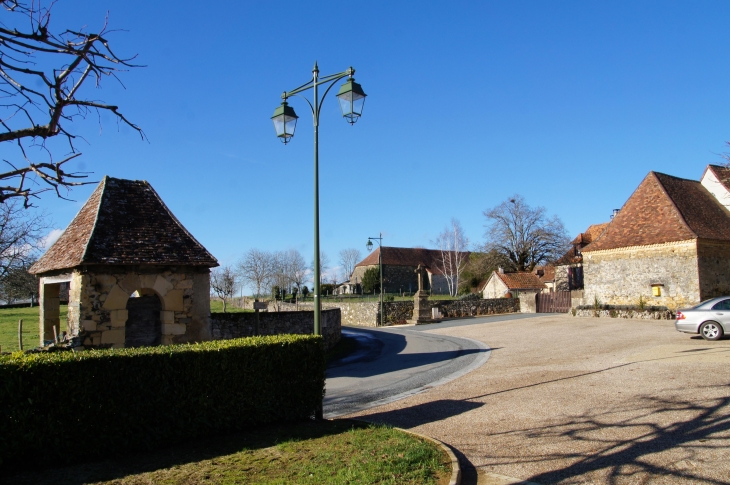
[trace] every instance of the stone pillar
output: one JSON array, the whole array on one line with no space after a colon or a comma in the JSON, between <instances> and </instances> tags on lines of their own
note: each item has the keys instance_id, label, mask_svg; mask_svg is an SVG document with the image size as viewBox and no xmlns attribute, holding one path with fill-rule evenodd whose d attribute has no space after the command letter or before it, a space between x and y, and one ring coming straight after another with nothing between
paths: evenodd
<instances>
[{"instance_id":1,"label":"stone pillar","mask_svg":"<svg viewBox=\"0 0 730 485\"><path fill-rule=\"evenodd\" d=\"M407 321L409 323L418 324L429 323L433 323L434 321L431 314L431 308L428 299L429 299L428 295L424 289L424 277L425 269L420 263L415 271L418 278L418 290L414 296L414 307L412 319Z\"/></svg>"}]
</instances>

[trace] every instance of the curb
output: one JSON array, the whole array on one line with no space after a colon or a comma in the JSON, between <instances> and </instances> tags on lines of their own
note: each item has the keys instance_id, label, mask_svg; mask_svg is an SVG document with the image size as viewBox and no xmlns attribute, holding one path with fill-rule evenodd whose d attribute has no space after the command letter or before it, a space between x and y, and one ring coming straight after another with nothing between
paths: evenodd
<instances>
[{"instance_id":1,"label":"curb","mask_svg":"<svg viewBox=\"0 0 730 485\"><path fill-rule=\"evenodd\" d=\"M421 434L400 428L394 426L393 429L406 433L432 443L443 450L448 456L451 462L452 474L448 485L461 485L461 469L457 458L450 448L444 443L434 438ZM356 419L346 419L346 420L363 424L382 424Z\"/></svg>"}]
</instances>

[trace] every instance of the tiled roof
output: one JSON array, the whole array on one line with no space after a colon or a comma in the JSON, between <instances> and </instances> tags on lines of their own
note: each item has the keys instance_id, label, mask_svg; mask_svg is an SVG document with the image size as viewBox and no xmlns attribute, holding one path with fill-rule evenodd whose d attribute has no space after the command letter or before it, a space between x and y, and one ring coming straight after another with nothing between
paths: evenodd
<instances>
[{"instance_id":1,"label":"tiled roof","mask_svg":"<svg viewBox=\"0 0 730 485\"><path fill-rule=\"evenodd\" d=\"M551 265L545 266L537 266L533 269L532 273L539 277L541 282L550 282L554 281L555 277L555 267ZM540 272L543 272L541 277Z\"/></svg>"},{"instance_id":2,"label":"tiled roof","mask_svg":"<svg viewBox=\"0 0 730 485\"><path fill-rule=\"evenodd\" d=\"M441 251L422 248L403 248L386 246L382 248L383 252L383 265L404 266L417 266L420 264L424 266L433 274L442 274L441 268ZM378 259L381 248L377 248L364 259L355 266L355 267L376 265L379 263ZM463 252L465 263L468 259L470 252Z\"/></svg>"},{"instance_id":3,"label":"tiled roof","mask_svg":"<svg viewBox=\"0 0 730 485\"><path fill-rule=\"evenodd\" d=\"M174 216L147 182L113 178L106 176L61 236L31 268L29 272L37 274L55 270L72 268L84 264L103 264L120 265L124 264L189 265L208 267L218 266L216 259L194 238Z\"/></svg>"},{"instance_id":4,"label":"tiled roof","mask_svg":"<svg viewBox=\"0 0 730 485\"><path fill-rule=\"evenodd\" d=\"M730 240L730 213L698 182L651 171L631 196L600 237L586 247L583 252L665 243L699 238L717 240Z\"/></svg>"},{"instance_id":5,"label":"tiled roof","mask_svg":"<svg viewBox=\"0 0 730 485\"><path fill-rule=\"evenodd\" d=\"M606 228L610 222L604 223L591 225L584 233L580 233L571 243L571 244L584 246L592 242L599 237Z\"/></svg>"},{"instance_id":6,"label":"tiled roof","mask_svg":"<svg viewBox=\"0 0 730 485\"><path fill-rule=\"evenodd\" d=\"M527 272L503 273L495 272L496 276L501 279L508 289L513 290L519 290L536 289L538 290L546 288L544 284L535 274Z\"/></svg>"}]
</instances>

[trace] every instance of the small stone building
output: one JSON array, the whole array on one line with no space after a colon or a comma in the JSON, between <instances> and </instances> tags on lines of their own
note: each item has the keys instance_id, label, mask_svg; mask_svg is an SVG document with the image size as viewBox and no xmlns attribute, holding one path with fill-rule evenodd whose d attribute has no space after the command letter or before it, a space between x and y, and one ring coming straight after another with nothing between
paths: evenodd
<instances>
[{"instance_id":1,"label":"small stone building","mask_svg":"<svg viewBox=\"0 0 730 485\"><path fill-rule=\"evenodd\" d=\"M166 206L148 182L119 179L106 176L62 235L30 269L40 280L40 344L54 339L54 326L57 332L65 331L77 344L87 348L142 346L211 340L210 307L210 268L218 265L216 260L183 226ZM59 311L59 291L62 283L70 284L67 325L61 326Z\"/></svg>"},{"instance_id":2,"label":"small stone building","mask_svg":"<svg viewBox=\"0 0 730 485\"><path fill-rule=\"evenodd\" d=\"M483 299L489 299L511 297L520 299L520 311L524 313L536 313L536 294L542 292L547 288L538 275L530 272L522 272L506 273L501 269L493 272L483 285L481 289Z\"/></svg>"},{"instance_id":3,"label":"small stone building","mask_svg":"<svg viewBox=\"0 0 730 485\"><path fill-rule=\"evenodd\" d=\"M694 304L711 297L730 294L730 211L702 182L680 178L656 172L650 172L599 237L581 250L584 275L585 304L591 304L597 299L601 304L636 305L641 297L648 305L663 305L673 309ZM714 191L726 190L728 182L726 178L714 185ZM712 165L704 174L716 172Z\"/></svg>"},{"instance_id":4,"label":"small stone building","mask_svg":"<svg viewBox=\"0 0 730 485\"><path fill-rule=\"evenodd\" d=\"M355 288L359 288L366 269L379 267L379 254L382 249L383 279L384 293L397 293L401 292L415 293L418 289L417 277L415 271L419 264L426 268L427 277L424 281L424 290L429 291L433 294L449 294L448 284L442 270L441 251L422 248L410 248L390 247L386 246L375 250L364 259L356 265L350 279L346 284ZM464 262L468 261L470 252L461 253Z\"/></svg>"}]
</instances>

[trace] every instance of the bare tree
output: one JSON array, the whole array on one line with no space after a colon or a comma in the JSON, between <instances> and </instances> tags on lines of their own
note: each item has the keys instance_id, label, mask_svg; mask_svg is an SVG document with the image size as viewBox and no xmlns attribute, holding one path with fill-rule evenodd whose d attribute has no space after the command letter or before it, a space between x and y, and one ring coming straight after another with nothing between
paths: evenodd
<instances>
[{"instance_id":1,"label":"bare tree","mask_svg":"<svg viewBox=\"0 0 730 485\"><path fill-rule=\"evenodd\" d=\"M516 195L492 209L484 210L484 214L487 219L486 250L494 249L503 254L510 262L513 270L522 271L531 271L537 265L548 263L557 259L565 253L569 246L568 236L561 220L556 216L548 218L545 207L533 208L527 205L523 197Z\"/></svg>"},{"instance_id":2,"label":"bare tree","mask_svg":"<svg viewBox=\"0 0 730 485\"><path fill-rule=\"evenodd\" d=\"M223 302L223 311L225 314L226 310L227 300L232 299L236 288L236 274L230 266L226 266L213 269L211 272L211 278L210 282L211 288Z\"/></svg>"},{"instance_id":3,"label":"bare tree","mask_svg":"<svg viewBox=\"0 0 730 485\"><path fill-rule=\"evenodd\" d=\"M301 293L302 287L309 279L310 274L304 258L299 251L295 249L289 250L290 274L291 284L297 288L297 294Z\"/></svg>"},{"instance_id":4,"label":"bare tree","mask_svg":"<svg viewBox=\"0 0 730 485\"><path fill-rule=\"evenodd\" d=\"M354 270L355 265L362 259L360 250L352 248L342 250L339 254L340 258L340 263L342 266L342 270L344 273L344 277L343 281L350 278Z\"/></svg>"},{"instance_id":5,"label":"bare tree","mask_svg":"<svg viewBox=\"0 0 730 485\"><path fill-rule=\"evenodd\" d=\"M319 270L320 284L324 283L325 279L325 274L330 267L330 262L329 258L326 253L320 251L320 261ZM310 268L314 274L314 261L311 261Z\"/></svg>"},{"instance_id":6,"label":"bare tree","mask_svg":"<svg viewBox=\"0 0 730 485\"><path fill-rule=\"evenodd\" d=\"M35 259L44 246L45 242L45 232L48 228L45 215L37 212L33 208L29 211L24 210L19 202L12 200L0 205L0 280L4 279L13 269L29 267L31 261Z\"/></svg>"},{"instance_id":7,"label":"bare tree","mask_svg":"<svg viewBox=\"0 0 730 485\"><path fill-rule=\"evenodd\" d=\"M145 138L143 131L123 115L117 106L89 98L91 88L99 88L104 76L118 79L118 74L126 69L140 66L132 64L134 57L120 57L111 49L107 35L112 32L108 27L106 18L98 32L68 29L50 30L51 8L40 7L40 2L25 3L18 0L0 0L0 6L7 11L0 26L0 124L4 131L0 132L0 142L16 145L18 157L15 161L4 159L9 168L0 175L0 203L15 197L23 198L25 207L29 206L29 198L51 189L62 198L59 188L68 188L86 183L77 180L87 176L82 173L65 171L65 164L80 155L74 144L79 135L73 134L69 127L75 121L86 118L90 113L111 112L118 123L126 124ZM59 135L65 139L69 147L67 154L59 160L54 159L46 140ZM34 159L39 152L44 160Z\"/></svg>"},{"instance_id":8,"label":"bare tree","mask_svg":"<svg viewBox=\"0 0 730 485\"><path fill-rule=\"evenodd\" d=\"M255 288L257 297L261 295L262 289L266 289L270 284L273 273L273 258L271 253L254 248L249 250L241 259L237 264L236 269L242 280Z\"/></svg>"},{"instance_id":9,"label":"bare tree","mask_svg":"<svg viewBox=\"0 0 730 485\"><path fill-rule=\"evenodd\" d=\"M437 263L446 280L450 296L456 296L459 288L460 276L468 260L469 256L467 249L469 242L458 220L453 217L449 226L447 225L437 238L435 243L440 252L440 256Z\"/></svg>"}]
</instances>

